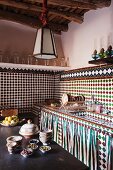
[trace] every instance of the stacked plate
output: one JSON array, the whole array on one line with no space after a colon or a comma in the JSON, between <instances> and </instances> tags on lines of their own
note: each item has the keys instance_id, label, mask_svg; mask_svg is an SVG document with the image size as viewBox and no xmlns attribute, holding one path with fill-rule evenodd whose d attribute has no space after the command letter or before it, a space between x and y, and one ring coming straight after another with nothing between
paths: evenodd
<instances>
[{"instance_id":1,"label":"stacked plate","mask_svg":"<svg viewBox=\"0 0 113 170\"><path fill-rule=\"evenodd\" d=\"M47 145L51 142L52 138L52 130L43 130L45 131L40 131L39 136L39 140L44 144L42 145Z\"/></svg>"}]
</instances>

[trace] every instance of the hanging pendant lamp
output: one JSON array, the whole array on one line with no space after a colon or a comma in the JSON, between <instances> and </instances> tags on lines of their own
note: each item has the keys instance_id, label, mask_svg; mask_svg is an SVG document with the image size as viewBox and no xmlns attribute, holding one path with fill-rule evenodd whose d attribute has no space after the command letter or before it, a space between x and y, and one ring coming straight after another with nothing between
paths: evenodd
<instances>
[{"instance_id":1,"label":"hanging pendant lamp","mask_svg":"<svg viewBox=\"0 0 113 170\"><path fill-rule=\"evenodd\" d=\"M42 13L40 17L40 19L43 25L41 29L37 30L35 42L34 46L34 50L33 53L34 57L42 59L53 59L57 57L57 55L55 43L54 36L52 31L47 25L47 0L43 0L43 9Z\"/></svg>"}]
</instances>

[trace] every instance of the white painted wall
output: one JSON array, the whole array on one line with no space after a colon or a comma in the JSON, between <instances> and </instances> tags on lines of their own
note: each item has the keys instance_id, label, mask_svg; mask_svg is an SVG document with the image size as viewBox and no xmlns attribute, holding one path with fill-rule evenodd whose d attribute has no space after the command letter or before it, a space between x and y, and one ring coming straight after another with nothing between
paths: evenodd
<instances>
[{"instance_id":1,"label":"white painted wall","mask_svg":"<svg viewBox=\"0 0 113 170\"><path fill-rule=\"evenodd\" d=\"M69 63L72 68L77 68L90 66L91 67L93 65L89 65L88 62L88 61L92 59L91 56L95 48L99 52L102 47L105 49L111 44L113 47L113 0L112 1L111 6L106 8L95 10L96 11L93 10L86 13L84 17L84 22L81 24L79 24L72 22L69 24L69 29L67 33L62 33L62 42L63 46L64 54L66 57L67 58L69 58Z\"/></svg>"}]
</instances>

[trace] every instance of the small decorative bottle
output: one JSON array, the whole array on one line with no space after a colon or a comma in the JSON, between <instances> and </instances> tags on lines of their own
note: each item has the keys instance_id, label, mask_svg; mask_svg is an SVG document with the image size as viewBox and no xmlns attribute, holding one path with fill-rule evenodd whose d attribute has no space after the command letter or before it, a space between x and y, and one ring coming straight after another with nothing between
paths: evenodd
<instances>
[{"instance_id":1,"label":"small decorative bottle","mask_svg":"<svg viewBox=\"0 0 113 170\"><path fill-rule=\"evenodd\" d=\"M110 45L107 50L106 53L107 58L108 57L112 57L113 55L113 53L112 46Z\"/></svg>"},{"instance_id":2,"label":"small decorative bottle","mask_svg":"<svg viewBox=\"0 0 113 170\"><path fill-rule=\"evenodd\" d=\"M100 59L102 59L106 57L106 54L104 49L103 47L100 51L99 56Z\"/></svg>"},{"instance_id":3,"label":"small decorative bottle","mask_svg":"<svg viewBox=\"0 0 113 170\"><path fill-rule=\"evenodd\" d=\"M93 55L92 53L92 58L95 60L97 60L99 56L98 57L97 50L94 50Z\"/></svg>"}]
</instances>

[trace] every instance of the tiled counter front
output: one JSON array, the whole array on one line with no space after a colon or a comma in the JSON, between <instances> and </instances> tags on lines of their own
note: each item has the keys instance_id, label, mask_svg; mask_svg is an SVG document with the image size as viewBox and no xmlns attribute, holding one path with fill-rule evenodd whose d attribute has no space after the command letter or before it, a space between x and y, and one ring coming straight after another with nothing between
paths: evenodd
<instances>
[{"instance_id":1,"label":"tiled counter front","mask_svg":"<svg viewBox=\"0 0 113 170\"><path fill-rule=\"evenodd\" d=\"M54 141L55 141L62 146L72 154L80 160L90 167L90 170L112 170L112 160L111 162L112 156L112 141L113 143L112 135L113 129L108 126L104 126L98 122L94 120L93 121L93 122L85 120L84 118L80 118L75 116L71 116L66 114L61 113L57 111L49 109L43 107L41 110L41 121L40 128L42 129L46 128L53 129L53 135ZM102 117L97 117L99 119L101 119L109 122L113 122L113 118L112 117L106 118ZM96 118L96 115L92 113L88 113L90 117L91 115L95 118Z\"/></svg>"},{"instance_id":2,"label":"tiled counter front","mask_svg":"<svg viewBox=\"0 0 113 170\"><path fill-rule=\"evenodd\" d=\"M60 88L61 94L65 93L69 93L72 95L81 95L81 94L85 96L86 100L91 100L91 95L93 94L96 100L103 104L109 111L110 109L112 116L113 114L113 66L102 66L100 67L93 67L78 69L73 70L65 72L61 74Z\"/></svg>"}]
</instances>

